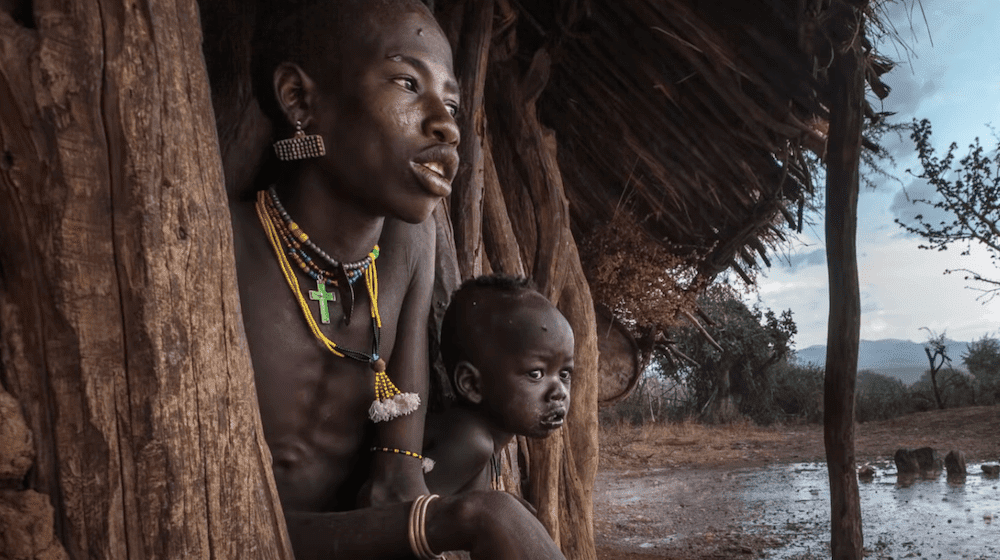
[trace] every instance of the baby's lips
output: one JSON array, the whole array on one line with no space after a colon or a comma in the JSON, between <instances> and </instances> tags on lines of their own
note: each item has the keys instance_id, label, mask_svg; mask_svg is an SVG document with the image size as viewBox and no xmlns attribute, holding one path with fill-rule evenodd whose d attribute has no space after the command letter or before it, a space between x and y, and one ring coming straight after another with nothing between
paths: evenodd
<instances>
[{"instance_id":1,"label":"baby's lips","mask_svg":"<svg viewBox=\"0 0 1000 560\"><path fill-rule=\"evenodd\" d=\"M565 418L567 414L567 410L564 408L558 408L560 409L555 409L547 413L543 418L543 422L551 424L561 423Z\"/></svg>"}]
</instances>

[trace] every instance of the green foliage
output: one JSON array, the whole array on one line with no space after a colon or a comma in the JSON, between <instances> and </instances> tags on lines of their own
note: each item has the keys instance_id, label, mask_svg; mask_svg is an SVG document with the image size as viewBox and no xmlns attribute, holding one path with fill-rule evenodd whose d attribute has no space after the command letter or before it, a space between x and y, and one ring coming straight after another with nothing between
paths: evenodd
<instances>
[{"instance_id":1,"label":"green foliage","mask_svg":"<svg viewBox=\"0 0 1000 560\"><path fill-rule=\"evenodd\" d=\"M948 367L939 370L932 379L930 370L925 371L919 380L911 386L912 403L915 409L919 411L930 410L934 408L954 408L974 405L975 401L974 380L969 374L953 368ZM935 395L934 385L936 382L938 395ZM940 404L936 403L940 396Z\"/></svg>"},{"instance_id":2,"label":"green foliage","mask_svg":"<svg viewBox=\"0 0 1000 560\"><path fill-rule=\"evenodd\" d=\"M678 422L689 418L693 413L692 403L684 387L672 380L658 375L658 367L655 360L629 396L611 406L602 408L600 414L600 423L617 423L624 422L634 425L664 421Z\"/></svg>"},{"instance_id":3,"label":"green foliage","mask_svg":"<svg viewBox=\"0 0 1000 560\"><path fill-rule=\"evenodd\" d=\"M891 419L913 411L914 407L910 392L904 383L898 379L866 370L859 372L856 388L856 397L855 417L858 422L862 422Z\"/></svg>"},{"instance_id":4,"label":"green foliage","mask_svg":"<svg viewBox=\"0 0 1000 560\"><path fill-rule=\"evenodd\" d=\"M773 371L773 405L776 411L786 418L795 418L815 423L822 421L822 412L824 377L824 368L813 364L801 365L783 361L776 365Z\"/></svg>"},{"instance_id":5,"label":"green foliage","mask_svg":"<svg viewBox=\"0 0 1000 560\"><path fill-rule=\"evenodd\" d=\"M990 405L1000 402L1000 340L985 334L981 339L971 342L962 356L962 361L974 380L975 400L977 404Z\"/></svg>"},{"instance_id":6,"label":"green foliage","mask_svg":"<svg viewBox=\"0 0 1000 560\"><path fill-rule=\"evenodd\" d=\"M778 418L773 405L773 369L789 355L793 337L797 331L790 309L778 315L771 309L749 308L728 286L716 285L707 290L698 300L699 306L714 324L706 325L706 330L722 349L716 348L696 327L688 325L677 328L671 333L676 349L695 362L662 360L659 364L663 375L684 385L688 389L696 411L713 422L730 420L727 408L735 405L736 411L760 423L770 423Z\"/></svg>"},{"instance_id":7,"label":"green foliage","mask_svg":"<svg viewBox=\"0 0 1000 560\"><path fill-rule=\"evenodd\" d=\"M920 121L914 121L911 136L915 143L923 170L918 176L934 187L938 196L933 199L913 199L914 204L921 203L946 212L949 216L945 221L929 220L922 215L915 216L916 226L895 220L901 227L924 238L926 242L919 248L942 251L953 245L964 246L962 254L968 255L973 245L977 244L987 249L994 267L1000 269L1000 173L1000 149L995 149L992 154L987 154L977 138L969 147L969 153L953 168L957 145L953 142L943 158L938 158L931 144L931 124L925 119ZM946 270L947 273L962 271L987 300L1000 293L1000 275L993 276L997 271L983 273L966 269Z\"/></svg>"}]
</instances>

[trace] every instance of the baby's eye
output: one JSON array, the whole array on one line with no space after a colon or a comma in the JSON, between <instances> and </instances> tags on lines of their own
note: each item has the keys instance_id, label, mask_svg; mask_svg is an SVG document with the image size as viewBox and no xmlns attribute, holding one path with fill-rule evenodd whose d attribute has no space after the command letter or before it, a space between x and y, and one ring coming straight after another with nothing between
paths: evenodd
<instances>
[{"instance_id":1,"label":"baby's eye","mask_svg":"<svg viewBox=\"0 0 1000 560\"><path fill-rule=\"evenodd\" d=\"M536 370L529 371L527 374L528 377L535 380L541 379L541 378L545 376L543 371L539 369L534 369Z\"/></svg>"},{"instance_id":2,"label":"baby's eye","mask_svg":"<svg viewBox=\"0 0 1000 560\"><path fill-rule=\"evenodd\" d=\"M414 93L417 89L417 83L415 79L405 76L393 78L393 81L405 89Z\"/></svg>"},{"instance_id":3,"label":"baby's eye","mask_svg":"<svg viewBox=\"0 0 1000 560\"><path fill-rule=\"evenodd\" d=\"M572 377L572 369L568 368L563 368L559 373L560 379L565 380L570 380Z\"/></svg>"}]
</instances>

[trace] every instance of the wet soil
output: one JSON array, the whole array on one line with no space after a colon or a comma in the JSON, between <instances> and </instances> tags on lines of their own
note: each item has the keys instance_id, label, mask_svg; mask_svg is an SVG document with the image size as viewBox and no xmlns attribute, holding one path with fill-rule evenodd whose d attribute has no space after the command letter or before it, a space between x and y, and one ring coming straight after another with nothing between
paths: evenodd
<instances>
[{"instance_id":1,"label":"wet soil","mask_svg":"<svg viewBox=\"0 0 1000 560\"><path fill-rule=\"evenodd\" d=\"M602 426L601 469L595 489L595 518L599 559L616 560L758 558L797 560L829 557L829 497L821 425L795 425L763 429L745 425L712 428L692 425L652 427ZM856 453L859 466L868 462L877 469L874 481L860 483L866 551L869 558L1000 558L1000 523L1000 492L997 480L984 477L979 465L1000 462L1000 406L925 412L887 421L861 424L856 427ZM897 482L892 457L897 448L932 446L942 455L953 449L964 451L970 470L965 484L950 484L943 476L902 488Z\"/></svg>"}]
</instances>

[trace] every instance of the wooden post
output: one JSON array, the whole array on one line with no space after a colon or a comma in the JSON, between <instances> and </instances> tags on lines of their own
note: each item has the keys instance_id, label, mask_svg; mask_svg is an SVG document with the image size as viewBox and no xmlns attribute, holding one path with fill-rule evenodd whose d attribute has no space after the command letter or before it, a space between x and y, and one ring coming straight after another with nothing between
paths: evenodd
<instances>
[{"instance_id":1,"label":"wooden post","mask_svg":"<svg viewBox=\"0 0 1000 560\"><path fill-rule=\"evenodd\" d=\"M570 229L569 208L558 163L556 135L539 121L535 103L549 80L550 60L546 51L539 50L526 72L519 70L515 61L502 61L492 64L488 80L491 155L497 171L496 183L502 187L503 198L488 184L486 190L488 247L503 248L502 254L490 255L490 262L524 266L544 295L554 302L570 323L577 338L571 409L566 427L546 439L527 441L530 476L526 496L538 510L538 516L569 559L582 560L597 558L594 546L592 493L597 467L597 383L598 361L596 322L593 302ZM497 203L506 203L506 219L495 215ZM493 181L491 165L486 174ZM517 243L509 242L512 233ZM519 256L510 249L520 249Z\"/></svg>"},{"instance_id":2,"label":"wooden post","mask_svg":"<svg viewBox=\"0 0 1000 560\"><path fill-rule=\"evenodd\" d=\"M863 542L854 449L854 408L860 328L860 301L856 247L857 210L859 184L859 169L864 93L864 76L859 45L852 41L845 45L837 45L834 59L829 71L829 87L832 94L831 114L827 152L827 202L825 222L829 288L829 313L824 405L824 439L828 464L831 498L831 534L832 557L836 560L862 560ZM847 9L840 20L849 28L837 34L850 39L862 23L860 11Z\"/></svg>"},{"instance_id":3,"label":"wooden post","mask_svg":"<svg viewBox=\"0 0 1000 560\"><path fill-rule=\"evenodd\" d=\"M71 558L292 558L261 427L237 291L230 224L206 74L201 53L201 29L195 0L65 2L34 0L29 22L15 20L0 10L0 256L0 343L4 360L2 383L19 401L36 439L37 462L28 487L46 493L56 509L56 531Z\"/></svg>"},{"instance_id":4,"label":"wooden post","mask_svg":"<svg viewBox=\"0 0 1000 560\"><path fill-rule=\"evenodd\" d=\"M484 93L492 34L494 9L494 0L478 0L463 3L464 11L455 62L456 75L462 84L462 113L459 120L462 138L459 148L461 161L450 200L458 262L463 279L482 275L482 237L485 160L484 156L486 119L484 101Z\"/></svg>"}]
</instances>

